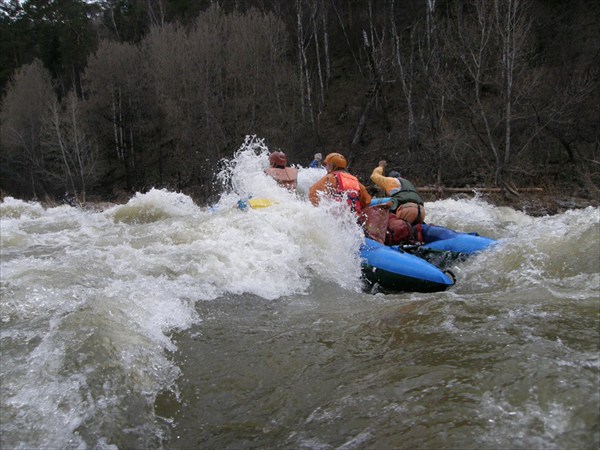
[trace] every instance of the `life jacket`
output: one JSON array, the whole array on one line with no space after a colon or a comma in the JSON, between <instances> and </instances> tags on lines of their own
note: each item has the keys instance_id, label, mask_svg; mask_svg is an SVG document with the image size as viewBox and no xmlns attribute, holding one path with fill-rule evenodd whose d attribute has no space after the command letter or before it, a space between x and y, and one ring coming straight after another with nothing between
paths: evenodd
<instances>
[{"instance_id":1,"label":"life jacket","mask_svg":"<svg viewBox=\"0 0 600 450\"><path fill-rule=\"evenodd\" d=\"M266 173L274 178L280 186L282 186L290 190L295 190L297 185L297 169L289 167L280 168L276 167L272 167L265 169L265 173Z\"/></svg>"},{"instance_id":2,"label":"life jacket","mask_svg":"<svg viewBox=\"0 0 600 450\"><path fill-rule=\"evenodd\" d=\"M357 214L361 214L361 208L359 195L360 189L360 184L357 178L345 171L334 171L331 173L335 176L337 183L337 189L333 196L341 201L345 197L352 210Z\"/></svg>"},{"instance_id":3,"label":"life jacket","mask_svg":"<svg viewBox=\"0 0 600 450\"><path fill-rule=\"evenodd\" d=\"M422 224L420 223L411 226L411 224L392 213L389 213L388 222L388 227L385 239L385 244L389 246L407 244L416 242L423 243L424 241Z\"/></svg>"},{"instance_id":4,"label":"life jacket","mask_svg":"<svg viewBox=\"0 0 600 450\"><path fill-rule=\"evenodd\" d=\"M401 184L400 188L393 189L389 191L391 197L393 202L394 202L391 208L392 211L395 211L399 205L410 202L415 203L419 205L423 205L424 203L422 199L419 195L414 185L409 181L403 178L398 178Z\"/></svg>"}]
</instances>

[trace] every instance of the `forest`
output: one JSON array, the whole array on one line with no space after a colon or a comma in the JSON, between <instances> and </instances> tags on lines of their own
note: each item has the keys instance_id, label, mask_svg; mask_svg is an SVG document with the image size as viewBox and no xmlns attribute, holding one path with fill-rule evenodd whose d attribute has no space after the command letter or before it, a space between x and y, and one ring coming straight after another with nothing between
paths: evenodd
<instances>
[{"instance_id":1,"label":"forest","mask_svg":"<svg viewBox=\"0 0 600 450\"><path fill-rule=\"evenodd\" d=\"M263 138L270 148L284 150L291 164L308 165L314 153L342 152L350 162L350 170L367 185L371 169L383 158L418 186L459 187L480 186L500 188L509 195L531 186L598 199L600 186L600 1L588 0L2 0L0 24L0 193L24 199L85 201L112 201L157 187L186 193L201 205L214 200L219 190L215 177L223 158L231 158L248 134Z\"/></svg>"}]
</instances>

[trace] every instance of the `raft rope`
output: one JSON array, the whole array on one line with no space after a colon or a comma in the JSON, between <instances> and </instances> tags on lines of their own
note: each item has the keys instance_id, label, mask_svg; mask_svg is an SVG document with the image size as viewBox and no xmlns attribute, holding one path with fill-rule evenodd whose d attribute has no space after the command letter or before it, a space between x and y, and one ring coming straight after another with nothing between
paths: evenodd
<instances>
[{"instance_id":1,"label":"raft rope","mask_svg":"<svg viewBox=\"0 0 600 450\"><path fill-rule=\"evenodd\" d=\"M453 284L456 284L456 277L454 273L450 270L444 270L443 273L447 274L452 280Z\"/></svg>"}]
</instances>

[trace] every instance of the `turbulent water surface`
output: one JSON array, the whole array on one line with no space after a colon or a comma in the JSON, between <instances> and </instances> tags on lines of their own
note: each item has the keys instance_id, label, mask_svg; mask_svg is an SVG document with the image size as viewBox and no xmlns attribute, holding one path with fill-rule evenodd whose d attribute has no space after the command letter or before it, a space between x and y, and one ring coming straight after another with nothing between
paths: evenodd
<instances>
[{"instance_id":1,"label":"turbulent water surface","mask_svg":"<svg viewBox=\"0 0 600 450\"><path fill-rule=\"evenodd\" d=\"M427 204L429 222L498 239L499 245L452 267L458 283L443 294L376 293L363 288L357 251L363 236L351 217L333 204L315 208L303 198L307 186L323 174L316 169L300 169L299 195L288 194L262 173L268 154L258 145L243 147L221 176L229 188L213 208L200 208L186 195L157 189L137 195L128 202L99 212L66 206L44 208L39 204L6 198L1 206L0 400L1 448L91 448L302 448L313 449L446 448L597 449L600 444L599 326L600 310L600 214L597 207L570 211L555 216L535 217L478 200L443 200ZM276 200L270 208L239 210L235 202L250 195Z\"/></svg>"}]
</instances>

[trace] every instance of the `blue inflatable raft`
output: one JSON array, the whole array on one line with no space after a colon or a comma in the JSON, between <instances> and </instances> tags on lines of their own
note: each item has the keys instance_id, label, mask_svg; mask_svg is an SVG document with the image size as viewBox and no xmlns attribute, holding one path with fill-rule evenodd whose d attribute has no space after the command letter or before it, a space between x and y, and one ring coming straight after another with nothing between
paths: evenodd
<instances>
[{"instance_id":1,"label":"blue inflatable raft","mask_svg":"<svg viewBox=\"0 0 600 450\"><path fill-rule=\"evenodd\" d=\"M433 292L443 291L455 283L454 276L448 271L444 269L450 264L491 247L496 241L486 237L480 236L476 233L462 233L445 227L423 224L422 229L424 243L420 245L395 246L389 247L367 238L360 251L364 276L370 283L378 283L382 288L400 291ZM372 201L371 205L387 203L390 198L377 198Z\"/></svg>"},{"instance_id":2,"label":"blue inflatable raft","mask_svg":"<svg viewBox=\"0 0 600 450\"><path fill-rule=\"evenodd\" d=\"M360 249L360 254L363 274L370 283L378 283L382 288L398 291L425 292L437 292L445 290L454 284L454 280L449 275L425 260L409 253L398 247L388 247L367 237Z\"/></svg>"}]
</instances>

